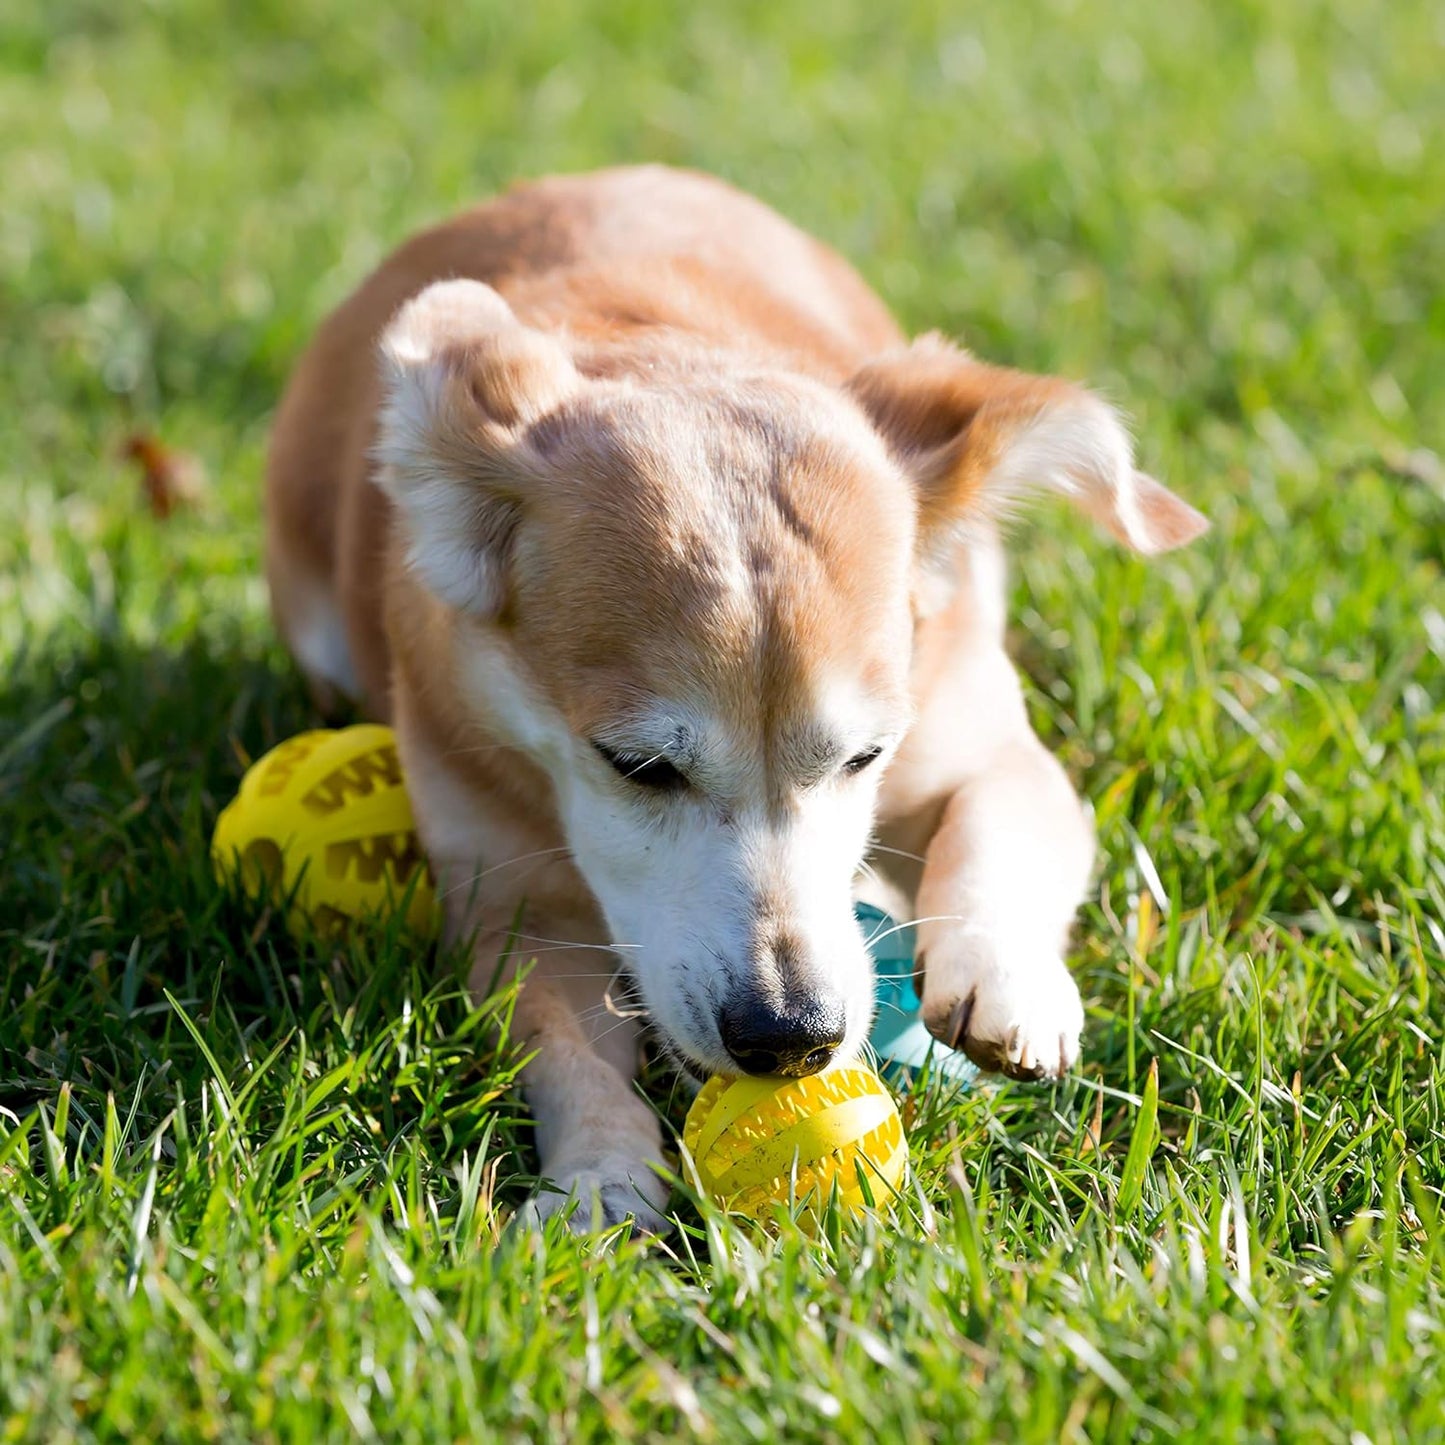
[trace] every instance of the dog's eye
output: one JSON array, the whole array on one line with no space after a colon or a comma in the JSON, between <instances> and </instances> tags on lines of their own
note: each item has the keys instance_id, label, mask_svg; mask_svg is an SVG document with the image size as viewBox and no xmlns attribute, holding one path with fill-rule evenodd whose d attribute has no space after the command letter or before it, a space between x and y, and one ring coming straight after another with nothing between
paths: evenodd
<instances>
[{"instance_id":1,"label":"dog's eye","mask_svg":"<svg viewBox=\"0 0 1445 1445\"><path fill-rule=\"evenodd\" d=\"M618 774L629 781L652 790L661 791L676 791L686 787L686 778L671 762L659 757L648 758L634 757L618 753L594 741L592 746Z\"/></svg>"},{"instance_id":2,"label":"dog's eye","mask_svg":"<svg viewBox=\"0 0 1445 1445\"><path fill-rule=\"evenodd\" d=\"M881 746L875 746L859 753L848 760L844 765L844 771L849 775L855 775L864 771L882 755L883 750Z\"/></svg>"}]
</instances>

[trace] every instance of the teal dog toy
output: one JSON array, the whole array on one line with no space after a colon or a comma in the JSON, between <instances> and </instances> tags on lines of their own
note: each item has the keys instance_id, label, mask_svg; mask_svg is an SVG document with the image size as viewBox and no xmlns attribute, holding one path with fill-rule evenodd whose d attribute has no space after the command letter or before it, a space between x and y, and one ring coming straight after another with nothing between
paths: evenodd
<instances>
[{"instance_id":1,"label":"teal dog toy","mask_svg":"<svg viewBox=\"0 0 1445 1445\"><path fill-rule=\"evenodd\" d=\"M966 1056L942 1045L930 1035L921 1020L921 1001L914 986L914 931L911 925L899 925L879 909L861 902L854 907L873 956L876 976L876 1014L869 1042L878 1058L880 1071L902 1082L925 1070L959 1084L971 1083L978 1071Z\"/></svg>"}]
</instances>

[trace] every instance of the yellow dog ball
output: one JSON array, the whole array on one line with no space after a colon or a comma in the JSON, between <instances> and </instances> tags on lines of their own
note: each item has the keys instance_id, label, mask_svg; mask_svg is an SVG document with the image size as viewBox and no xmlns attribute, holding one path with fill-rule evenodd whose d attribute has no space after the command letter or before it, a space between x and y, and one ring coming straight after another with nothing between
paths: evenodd
<instances>
[{"instance_id":1,"label":"yellow dog ball","mask_svg":"<svg viewBox=\"0 0 1445 1445\"><path fill-rule=\"evenodd\" d=\"M902 1122L886 1086L870 1069L852 1065L797 1079L716 1076L703 1087L688 1113L682 1137L705 1192L722 1207L762 1221L770 1218L776 1205L806 1204L815 1213L835 1191L841 1205L852 1213L866 1209L865 1182L875 1204L885 1204L904 1177L908 1154Z\"/></svg>"},{"instance_id":2,"label":"yellow dog ball","mask_svg":"<svg viewBox=\"0 0 1445 1445\"><path fill-rule=\"evenodd\" d=\"M418 841L393 733L389 728L370 724L300 734L275 747L246 772L238 794L218 818L212 844L212 862L219 878L255 893L263 880L278 894L295 897L288 920L294 928L306 920L323 929L338 927L357 917L389 915L406 902L406 923L422 933L433 928L436 910L434 891Z\"/></svg>"}]
</instances>

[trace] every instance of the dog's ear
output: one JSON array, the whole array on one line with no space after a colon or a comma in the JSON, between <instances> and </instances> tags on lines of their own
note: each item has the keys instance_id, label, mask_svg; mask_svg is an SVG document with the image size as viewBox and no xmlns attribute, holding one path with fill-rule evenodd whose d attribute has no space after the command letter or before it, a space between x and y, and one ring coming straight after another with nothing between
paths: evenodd
<instances>
[{"instance_id":1,"label":"dog's ear","mask_svg":"<svg viewBox=\"0 0 1445 1445\"><path fill-rule=\"evenodd\" d=\"M408 563L439 596L457 608L482 616L496 615L505 599L507 559L531 478L537 477L541 464L529 441L529 430L582 384L564 348L547 336L522 325L495 289L476 281L452 280L433 284L403 306L382 335L381 348L385 392L374 450L378 481L397 506L408 542Z\"/></svg>"},{"instance_id":2,"label":"dog's ear","mask_svg":"<svg viewBox=\"0 0 1445 1445\"><path fill-rule=\"evenodd\" d=\"M1154 555L1187 543L1207 529L1208 520L1154 479L1134 468L1131 442L1116 412L1098 397L1066 382L982 364L937 337L924 337L901 351L869 362L850 380L849 387L913 480L918 491L920 547L927 560L942 561L973 519L998 518L1035 489L1065 494L1119 540L1141 554Z\"/></svg>"}]
</instances>

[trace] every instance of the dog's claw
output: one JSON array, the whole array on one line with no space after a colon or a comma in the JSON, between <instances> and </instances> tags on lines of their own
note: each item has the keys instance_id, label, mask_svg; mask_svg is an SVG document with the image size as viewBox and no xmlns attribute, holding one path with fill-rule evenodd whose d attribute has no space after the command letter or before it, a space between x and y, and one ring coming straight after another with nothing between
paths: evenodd
<instances>
[{"instance_id":1,"label":"dog's claw","mask_svg":"<svg viewBox=\"0 0 1445 1445\"><path fill-rule=\"evenodd\" d=\"M1066 1075L1076 1059L1084 1015L1077 988L1061 960L1049 958L1007 971L994 965L983 967L970 953L940 959L936 950L930 957L929 984L936 997L924 998L924 1022L938 1040L963 1053L981 1069L1019 1080L1057 1079Z\"/></svg>"},{"instance_id":2,"label":"dog's claw","mask_svg":"<svg viewBox=\"0 0 1445 1445\"><path fill-rule=\"evenodd\" d=\"M981 1069L1021 1081L1062 1078L1069 1070L1069 1039L1061 1033L1056 1037L1057 1053L1054 1068L1036 1056L1019 1028L1014 1028L1006 1040L970 1037L967 1031L974 1009L973 995L955 1006L949 1022L949 1031L953 1047L962 1050Z\"/></svg>"},{"instance_id":3,"label":"dog's claw","mask_svg":"<svg viewBox=\"0 0 1445 1445\"><path fill-rule=\"evenodd\" d=\"M974 1006L974 994L970 993L956 1004L950 1016L948 1030L948 1046L956 1050L964 1048L968 1041L968 1029Z\"/></svg>"}]
</instances>

